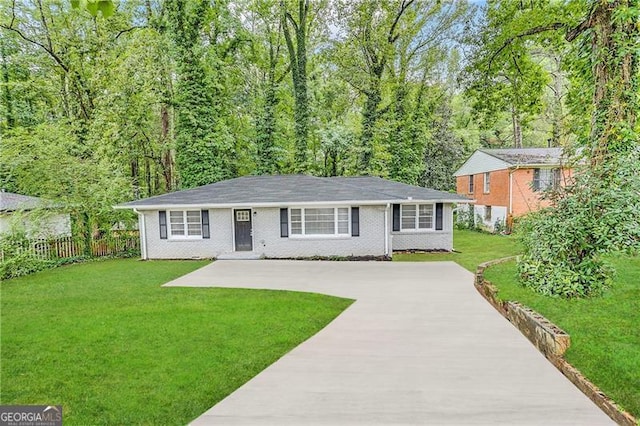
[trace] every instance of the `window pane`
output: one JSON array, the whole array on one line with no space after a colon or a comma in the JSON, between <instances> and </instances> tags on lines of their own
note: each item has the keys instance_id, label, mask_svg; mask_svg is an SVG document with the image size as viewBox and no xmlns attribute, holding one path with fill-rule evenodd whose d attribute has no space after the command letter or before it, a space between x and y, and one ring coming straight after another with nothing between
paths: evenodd
<instances>
[{"instance_id":1,"label":"window pane","mask_svg":"<svg viewBox=\"0 0 640 426\"><path fill-rule=\"evenodd\" d=\"M415 229L416 225L416 205L401 205L401 229Z\"/></svg>"},{"instance_id":2,"label":"window pane","mask_svg":"<svg viewBox=\"0 0 640 426\"><path fill-rule=\"evenodd\" d=\"M419 205L419 229L433 229L433 205Z\"/></svg>"},{"instance_id":3,"label":"window pane","mask_svg":"<svg viewBox=\"0 0 640 426\"><path fill-rule=\"evenodd\" d=\"M191 236L198 236L202 235L202 229L201 224L197 223L199 224L188 224L188 235Z\"/></svg>"},{"instance_id":4,"label":"window pane","mask_svg":"<svg viewBox=\"0 0 640 426\"><path fill-rule=\"evenodd\" d=\"M184 215L184 211L169 211L170 227L170 232L172 236L184 236L185 234Z\"/></svg>"},{"instance_id":5,"label":"window pane","mask_svg":"<svg viewBox=\"0 0 640 426\"><path fill-rule=\"evenodd\" d=\"M301 235L302 233L302 228L301 209L292 209L290 210L291 222L291 234L294 235Z\"/></svg>"},{"instance_id":6,"label":"window pane","mask_svg":"<svg viewBox=\"0 0 640 426\"><path fill-rule=\"evenodd\" d=\"M349 209L347 208L338 208L338 234L348 234L349 232Z\"/></svg>"},{"instance_id":7,"label":"window pane","mask_svg":"<svg viewBox=\"0 0 640 426\"><path fill-rule=\"evenodd\" d=\"M304 217L305 223L305 235L320 235L335 234L335 225L334 208L322 208L320 209L314 208L305 209Z\"/></svg>"}]
</instances>

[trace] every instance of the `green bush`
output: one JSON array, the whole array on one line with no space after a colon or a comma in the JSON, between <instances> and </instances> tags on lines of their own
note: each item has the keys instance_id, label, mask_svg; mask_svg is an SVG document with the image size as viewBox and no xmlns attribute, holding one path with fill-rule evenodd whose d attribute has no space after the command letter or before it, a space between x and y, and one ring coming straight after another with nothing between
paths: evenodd
<instances>
[{"instance_id":1,"label":"green bush","mask_svg":"<svg viewBox=\"0 0 640 426\"><path fill-rule=\"evenodd\" d=\"M50 262L38 258L28 249L29 243L24 234L20 233L4 234L0 239L0 253L2 253L2 261L0 261L0 280L4 280L25 275L48 268Z\"/></svg>"},{"instance_id":2,"label":"green bush","mask_svg":"<svg viewBox=\"0 0 640 426\"><path fill-rule=\"evenodd\" d=\"M600 294L612 281L614 269L601 259L603 254L620 251L630 253L638 252L640 245L640 160L637 150L631 154L606 166L606 170L599 169L598 173L584 172L576 175L574 184L548 195L554 203L552 207L531 214L521 220L516 230L525 251L517 263L522 284L542 294L565 297L583 297Z\"/></svg>"}]
</instances>

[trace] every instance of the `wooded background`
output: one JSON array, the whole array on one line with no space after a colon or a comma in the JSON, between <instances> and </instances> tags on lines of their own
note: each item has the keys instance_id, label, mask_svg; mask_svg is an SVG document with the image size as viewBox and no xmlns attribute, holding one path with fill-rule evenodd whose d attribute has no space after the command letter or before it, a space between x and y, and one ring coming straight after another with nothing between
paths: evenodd
<instances>
[{"instance_id":1,"label":"wooded background","mask_svg":"<svg viewBox=\"0 0 640 426\"><path fill-rule=\"evenodd\" d=\"M112 209L113 204L248 174L305 173L325 176L371 174L443 190L454 190L453 172L476 147L496 147L597 145L599 130L594 124L594 108L616 97L604 89L624 79L637 94L637 50L625 80L622 68L597 69L596 63L605 63L611 35L627 28L628 40L616 38L616 43L637 43L637 1L490 1L486 3L425 0L277 0L193 1L135 0L114 2L115 10L107 17L59 0L0 0L0 187L10 191L64 201L76 214L76 222L87 228L107 228L126 217ZM615 58L625 56L614 49Z\"/></svg>"}]
</instances>

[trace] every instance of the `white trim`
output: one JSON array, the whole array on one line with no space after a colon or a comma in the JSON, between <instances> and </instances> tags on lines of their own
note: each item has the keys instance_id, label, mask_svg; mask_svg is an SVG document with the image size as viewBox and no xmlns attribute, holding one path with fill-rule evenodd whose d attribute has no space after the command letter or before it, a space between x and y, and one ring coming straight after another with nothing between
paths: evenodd
<instances>
[{"instance_id":1,"label":"white trim","mask_svg":"<svg viewBox=\"0 0 640 426\"><path fill-rule=\"evenodd\" d=\"M405 204L400 204L400 230L395 232L402 233L419 233L430 232L435 231L436 213L436 203L420 203L416 204L412 203L407 203ZM432 222L431 227L427 228L420 228L419 225L420 212L419 211L421 205L431 205L432 209ZM403 206L415 206L415 215L414 228L409 228L403 229Z\"/></svg>"},{"instance_id":2,"label":"white trim","mask_svg":"<svg viewBox=\"0 0 640 426\"><path fill-rule=\"evenodd\" d=\"M310 207L319 206L328 207L373 206L383 206L389 203L396 204L400 204L406 201L413 203L429 204L430 203L471 203L473 200L465 199L415 199L396 198L387 200L366 200L360 201L356 200L342 201L331 201L323 202L319 201L286 203L280 202L256 203L214 203L192 204L166 204L144 205L130 206L116 205L113 209L120 209L155 210L170 210L214 209L218 208L222 209L249 208L265 208L272 207L283 208Z\"/></svg>"},{"instance_id":3,"label":"white trim","mask_svg":"<svg viewBox=\"0 0 640 426\"><path fill-rule=\"evenodd\" d=\"M385 226L384 224L385 240L385 256L389 256L389 213L390 205L392 205L388 203L385 208L384 213L384 220Z\"/></svg>"},{"instance_id":4,"label":"white trim","mask_svg":"<svg viewBox=\"0 0 640 426\"><path fill-rule=\"evenodd\" d=\"M140 231L141 249L141 258L144 260L148 260L147 250L146 227L144 212L143 214L135 209L132 210L138 215L139 227Z\"/></svg>"},{"instance_id":5,"label":"white trim","mask_svg":"<svg viewBox=\"0 0 640 426\"><path fill-rule=\"evenodd\" d=\"M344 206L340 205L336 206L326 206L324 205L320 207L312 206L300 207L302 206L291 206L287 208L288 218L288 230L289 238L298 239L347 239L352 237L352 233L351 222L352 218L351 211L351 206ZM332 208L334 211L334 234L306 234L305 216L304 210L311 208L326 208L324 209ZM302 228L301 227L302 234L293 234L291 227L292 222L291 219L291 210L296 209L301 210L301 222ZM346 233L338 233L338 209L346 209L347 209L348 218L347 219L348 229Z\"/></svg>"},{"instance_id":6,"label":"white trim","mask_svg":"<svg viewBox=\"0 0 640 426\"><path fill-rule=\"evenodd\" d=\"M203 239L202 209L196 208L190 208L188 209L167 209L167 239L174 241L187 240L185 241L198 240ZM199 235L188 235L188 222L186 213L189 211L196 211L199 213L200 233ZM178 235L174 236L172 233L171 220L171 212L182 212L183 214L184 235Z\"/></svg>"}]
</instances>

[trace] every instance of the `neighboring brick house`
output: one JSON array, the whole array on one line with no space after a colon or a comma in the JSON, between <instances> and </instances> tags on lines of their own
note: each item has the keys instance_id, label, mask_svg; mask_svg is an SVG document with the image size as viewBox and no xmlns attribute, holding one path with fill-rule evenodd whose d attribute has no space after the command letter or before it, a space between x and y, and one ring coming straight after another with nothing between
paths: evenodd
<instances>
[{"instance_id":1,"label":"neighboring brick house","mask_svg":"<svg viewBox=\"0 0 640 426\"><path fill-rule=\"evenodd\" d=\"M371 177L331 177L325 178L302 175L282 175L278 176L248 176L122 204L115 208L133 209L139 216L142 259L175 258L279 258L325 256L391 256L394 250L453 250L453 205L471 201L463 196Z\"/></svg>"},{"instance_id":2,"label":"neighboring brick house","mask_svg":"<svg viewBox=\"0 0 640 426\"><path fill-rule=\"evenodd\" d=\"M455 173L458 194L475 200L474 213L476 218L482 218L484 226L493 229L497 222L510 226L512 219L548 205L549 201L540 199L542 192L549 187L565 184L572 174L569 162L562 148L521 148L517 149L482 149L475 151Z\"/></svg>"}]
</instances>

